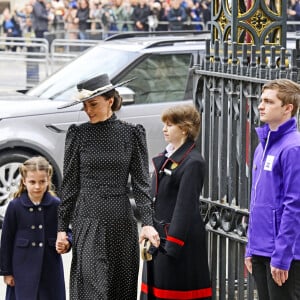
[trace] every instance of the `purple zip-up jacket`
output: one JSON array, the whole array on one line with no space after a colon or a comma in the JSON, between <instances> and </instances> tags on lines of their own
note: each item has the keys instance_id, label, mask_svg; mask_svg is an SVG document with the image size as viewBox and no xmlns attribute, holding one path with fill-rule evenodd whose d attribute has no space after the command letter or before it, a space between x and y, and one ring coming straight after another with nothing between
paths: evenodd
<instances>
[{"instance_id":1,"label":"purple zip-up jacket","mask_svg":"<svg viewBox=\"0 0 300 300\"><path fill-rule=\"evenodd\" d=\"M259 255L271 258L271 266L285 270L289 270L291 261L300 259L300 152L300 134L297 129L296 118L292 118L277 128L277 131L270 131L268 124L256 129L260 142L255 151L252 172L252 183L250 213L248 232L248 242L245 256Z\"/></svg>"}]
</instances>

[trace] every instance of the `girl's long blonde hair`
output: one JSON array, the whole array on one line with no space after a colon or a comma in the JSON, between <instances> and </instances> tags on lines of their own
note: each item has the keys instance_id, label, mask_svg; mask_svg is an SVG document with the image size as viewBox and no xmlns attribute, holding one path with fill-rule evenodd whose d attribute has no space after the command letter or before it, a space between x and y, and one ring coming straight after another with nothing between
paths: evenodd
<instances>
[{"instance_id":1,"label":"girl's long blonde hair","mask_svg":"<svg viewBox=\"0 0 300 300\"><path fill-rule=\"evenodd\" d=\"M47 174L49 178L49 182L47 191L52 195L55 195L55 188L52 182L53 168L45 158L41 156L37 156L31 158L27 160L20 166L19 170L21 177L21 178L18 189L14 194L14 197L18 197L26 190L26 186L24 185L23 181L27 176L27 172L32 171L45 171Z\"/></svg>"}]
</instances>

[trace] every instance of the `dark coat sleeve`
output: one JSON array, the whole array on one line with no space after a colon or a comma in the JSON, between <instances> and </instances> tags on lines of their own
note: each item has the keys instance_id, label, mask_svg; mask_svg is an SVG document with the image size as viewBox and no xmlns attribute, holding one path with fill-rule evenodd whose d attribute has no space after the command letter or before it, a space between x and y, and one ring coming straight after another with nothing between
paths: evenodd
<instances>
[{"instance_id":1,"label":"dark coat sleeve","mask_svg":"<svg viewBox=\"0 0 300 300\"><path fill-rule=\"evenodd\" d=\"M173 214L171 222L169 226L168 235L165 247L167 254L173 257L178 257L183 246L187 238L187 234L193 224L192 223L194 214L199 214L199 197L202 189L205 171L205 163L201 160L190 159L186 165L180 181L176 204Z\"/></svg>"},{"instance_id":2,"label":"dark coat sleeve","mask_svg":"<svg viewBox=\"0 0 300 300\"><path fill-rule=\"evenodd\" d=\"M1 240L0 257L0 275L13 275L12 259L14 243L16 230L17 226L17 222L14 205L14 201L11 201L8 206L5 216L2 228Z\"/></svg>"}]
</instances>

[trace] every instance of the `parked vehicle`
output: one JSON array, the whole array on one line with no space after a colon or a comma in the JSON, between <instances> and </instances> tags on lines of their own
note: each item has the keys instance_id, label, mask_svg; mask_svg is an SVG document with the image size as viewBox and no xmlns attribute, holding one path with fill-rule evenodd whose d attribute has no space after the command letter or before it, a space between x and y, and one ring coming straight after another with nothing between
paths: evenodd
<instances>
[{"instance_id":1,"label":"parked vehicle","mask_svg":"<svg viewBox=\"0 0 300 300\"><path fill-rule=\"evenodd\" d=\"M95 46L81 55L35 87L25 93L15 92L10 92L0 95L0 220L4 216L7 205L19 182L19 165L30 156L37 155L42 155L50 161L54 168L54 182L58 188L62 180L62 171L65 135L68 128L71 124L77 124L88 121L86 115L82 109L82 104L63 109L57 108L71 101L76 93L76 84L80 81L101 73L108 73L113 83L135 78L132 82L119 90L124 99L124 105L118 113L118 117L129 122L143 124L146 130L150 158L157 154L164 146L164 141L161 133L162 125L160 121L160 114L165 107L176 104L192 101L193 95L191 76L191 68L198 61L204 50L207 32L195 34L187 33L177 37L173 34L165 35L149 36L126 34L113 36Z\"/></svg>"}]
</instances>

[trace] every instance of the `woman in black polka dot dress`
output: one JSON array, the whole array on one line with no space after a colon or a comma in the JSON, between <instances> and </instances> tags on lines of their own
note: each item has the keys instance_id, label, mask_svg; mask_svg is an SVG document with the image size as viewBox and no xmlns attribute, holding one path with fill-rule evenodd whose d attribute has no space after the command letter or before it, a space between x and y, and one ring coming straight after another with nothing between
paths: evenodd
<instances>
[{"instance_id":1,"label":"woman in black polka dot dress","mask_svg":"<svg viewBox=\"0 0 300 300\"><path fill-rule=\"evenodd\" d=\"M65 148L64 167L64 177L61 189L60 196L62 201L58 213L58 241L66 239L65 233L71 223L73 235L73 254L70 279L70 300L135 300L137 296L137 285L139 262L138 231L128 196L127 183L130 174L134 196L143 224L140 236L140 242L147 237L155 246L159 246L159 235L152 226L152 217L151 202L149 194L149 177L147 148L144 128L140 125L134 125L118 120L114 112L121 108L121 98L115 88L125 82L115 85L111 84L107 75L103 74L77 85L80 100L67 105L68 106L82 102L90 121L78 126L72 125L67 132Z\"/></svg>"}]
</instances>

